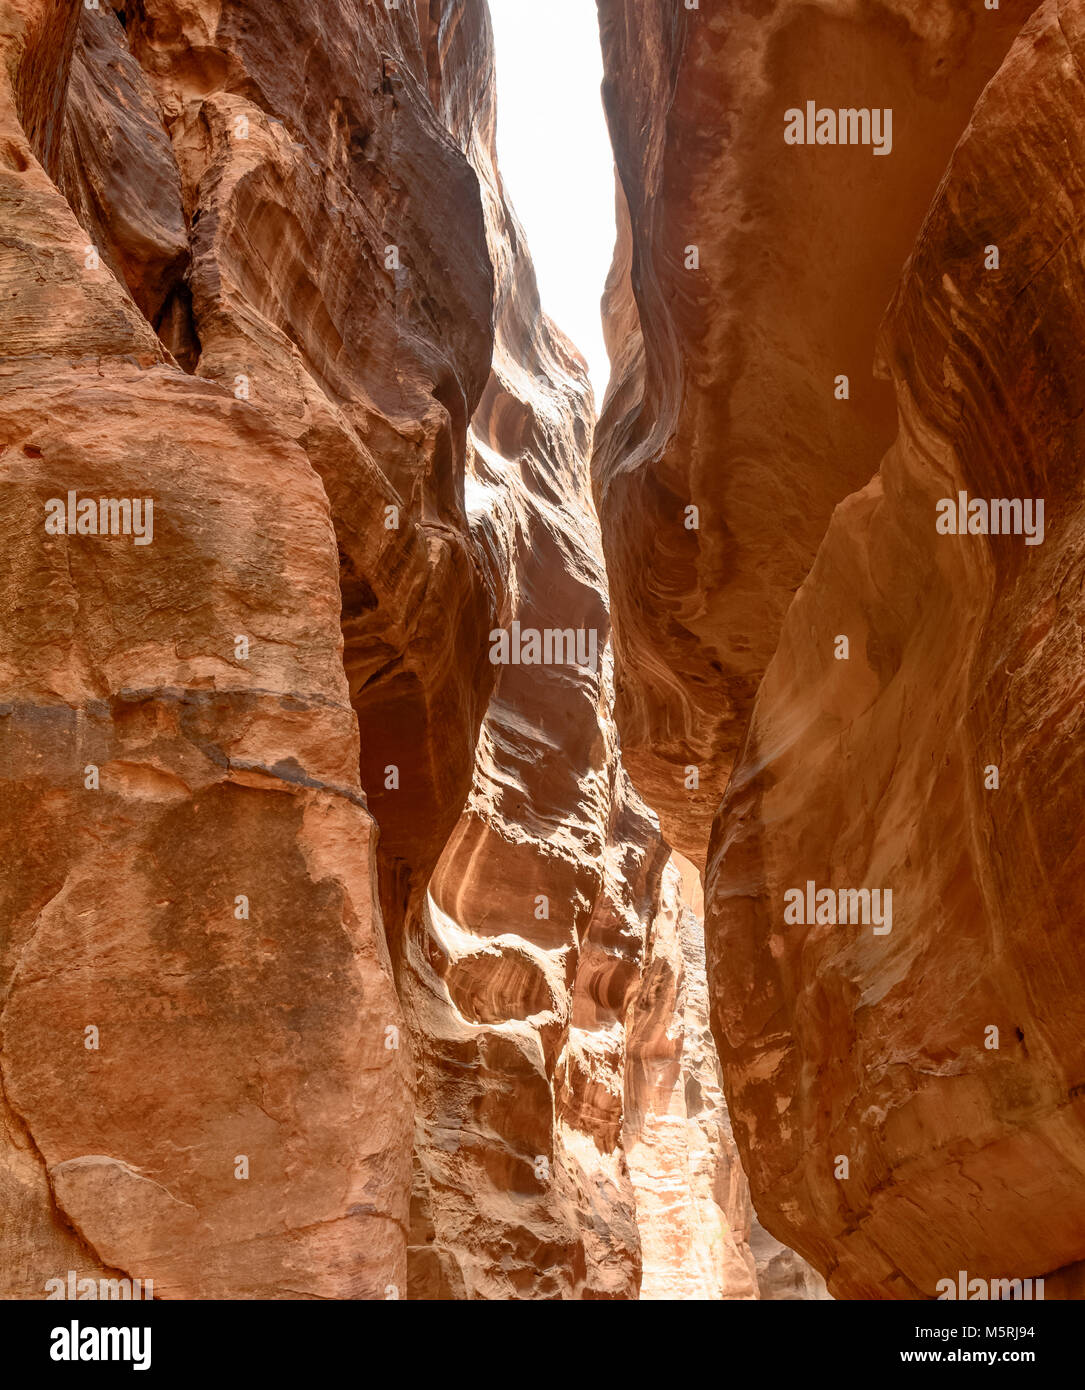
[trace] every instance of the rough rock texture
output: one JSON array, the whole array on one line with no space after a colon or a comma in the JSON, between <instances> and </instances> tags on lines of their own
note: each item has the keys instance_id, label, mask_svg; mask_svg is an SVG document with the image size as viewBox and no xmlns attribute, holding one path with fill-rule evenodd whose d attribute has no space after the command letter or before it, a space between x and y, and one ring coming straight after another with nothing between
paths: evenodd
<instances>
[{"instance_id":1,"label":"rough rock texture","mask_svg":"<svg viewBox=\"0 0 1085 1390\"><path fill-rule=\"evenodd\" d=\"M709 1031L701 922L683 898L680 871L674 864L668 866L644 981L630 1019L624 1139L642 1233L643 1271L640 1296L645 1299L757 1298L758 1289L755 1261L749 1246L752 1207L727 1120L715 1050Z\"/></svg>"},{"instance_id":2,"label":"rough rock texture","mask_svg":"<svg viewBox=\"0 0 1085 1390\"><path fill-rule=\"evenodd\" d=\"M660 0L599 0L608 109L619 175L619 243L604 305L614 374L592 461L616 628L616 712L626 763L674 845L708 867L706 933L712 1016L735 1135L762 1222L824 1273L837 1298L933 1298L943 1277L1045 1278L1047 1297L1080 1297L1085 1284L1083 954L1079 939L1080 716L1081 396L1085 7L1076 0L1013 4L776 3L685 12ZM784 144L783 112L806 104L893 109L894 151ZM936 504L961 492L972 498L1045 499L1046 538L937 534ZM807 886L892 891L892 930L785 920L786 892Z\"/></svg>"},{"instance_id":3,"label":"rough rock texture","mask_svg":"<svg viewBox=\"0 0 1085 1390\"><path fill-rule=\"evenodd\" d=\"M940 1277L1047 1277L1047 1297L1080 1293L1085 1247L1085 1029L1085 949L1081 943L1082 659L1076 598L1082 587L1082 379L1085 117L1085 4L1050 2L1034 15L975 109L928 215L884 325L880 351L899 402L899 435L870 484L840 506L786 622L714 833L708 897L715 1006L735 1124L762 1218L829 1274L829 1289L843 1297L932 1297ZM892 933L876 937L869 927L785 925L783 892L806 884L890 888L893 894ZM936 534L936 502L964 491L971 497L1044 498L1046 538ZM834 635L850 635L850 661L834 661ZM1000 269L985 270L986 246L999 246ZM848 1180L833 1178L837 1154L849 1157Z\"/></svg>"},{"instance_id":4,"label":"rough rock texture","mask_svg":"<svg viewBox=\"0 0 1085 1390\"><path fill-rule=\"evenodd\" d=\"M701 937L654 817L632 789L618 754L605 577L588 473L594 414L583 362L541 313L529 259L495 167L491 37L482 0L404 6L145 0L86 10L71 0L0 0L0 506L8 538L0 565L0 752L7 856L0 893L0 1291L29 1298L68 1272L153 1279L157 1297L747 1298L802 1281L778 1272L800 1262L758 1233L729 1130L706 1015ZM595 633L596 668L493 666L488 633L511 624ZM45 532L46 501L78 497L153 500L153 537Z\"/></svg>"},{"instance_id":5,"label":"rough rock texture","mask_svg":"<svg viewBox=\"0 0 1085 1390\"><path fill-rule=\"evenodd\" d=\"M419 1062L418 1142L410 1293L412 1297L629 1298L666 1286L657 1263L676 1268L710 1230L717 1244L688 1292L699 1297L757 1297L747 1237L749 1190L722 1133L684 1112L656 1145L660 1166L672 1166L677 1206L654 1204L629 1147L642 1144L640 1112L672 1091L649 1076L660 1027L671 1046L700 1048L695 1065L713 1066L714 1050L675 1013L677 886L662 877L668 850L621 768L614 729L605 578L588 474L593 414L584 365L542 314L522 234L505 199L495 165L492 92L474 106L476 129L464 148L479 174L496 283L496 342L491 377L471 424L466 497L471 526L493 594L495 630L560 628L595 634L600 668L501 665L481 730L471 795L432 876L418 918L408 909L408 952L400 983L417 1042ZM687 1208L699 1214L691 1238ZM654 1263L642 1278L643 1250ZM474 45L488 53L484 31Z\"/></svg>"},{"instance_id":6,"label":"rough rock texture","mask_svg":"<svg viewBox=\"0 0 1085 1390\"><path fill-rule=\"evenodd\" d=\"M636 1197L643 1256L641 1299L826 1299L825 1283L807 1263L763 1229L754 1210L734 1139L723 1093L720 1065L710 1028L702 925L703 903L698 873L680 856L673 856L664 873L659 909L654 920L643 978L627 1026L629 1039L623 1138Z\"/></svg>"},{"instance_id":7,"label":"rough rock texture","mask_svg":"<svg viewBox=\"0 0 1085 1390\"><path fill-rule=\"evenodd\" d=\"M126 46L122 26L106 12L96 15L86 11L77 32L68 87L58 184L83 229L119 282L126 285L145 316L157 328L177 310L179 299L187 293L184 277L189 267L190 254L179 170L155 98L139 65ZM196 361L179 357L190 370Z\"/></svg>"},{"instance_id":8,"label":"rough rock texture","mask_svg":"<svg viewBox=\"0 0 1085 1390\"><path fill-rule=\"evenodd\" d=\"M403 1279L410 1094L404 1055L384 1048L385 1028L401 1023L374 891L373 826L358 779L358 736L341 657L337 553L326 494L302 449L268 414L175 366L122 284L87 258L88 235L45 171L63 147L56 118L74 34L57 5L4 4L0 127L2 403L5 625L1 661L5 840L2 1001L4 1269L8 1291L40 1297L45 1279L100 1263L153 1281L162 1296L374 1296ZM154 500L153 543L138 547L131 535L47 535L44 502L68 494ZM176 174L167 143L152 142L164 214L148 230L142 265L161 263L155 236L174 237ZM121 269L140 261L122 226L113 240ZM109 12L81 12L81 22L117 26ZM251 637L249 660L235 658L237 634ZM127 111L124 122L150 122L147 110Z\"/></svg>"},{"instance_id":9,"label":"rough rock texture","mask_svg":"<svg viewBox=\"0 0 1085 1390\"><path fill-rule=\"evenodd\" d=\"M606 77L604 91L619 180L619 244L604 306L614 372L597 435L593 468L611 591L617 656L617 715L625 759L639 791L658 813L667 839L699 866L705 862L710 826L791 598L806 574L836 503L869 480L894 435L893 393L872 375L875 333L941 173L977 99L1036 0L1004 0L996 12L970 0L775 1L751 6L703 5L696 12L666 0L598 0ZM823 106L894 109L894 142L888 158L864 148L785 146L783 113L809 100ZM850 398L836 400L835 381L849 376ZM686 268L695 246L700 269Z\"/></svg>"},{"instance_id":10,"label":"rough rock texture","mask_svg":"<svg viewBox=\"0 0 1085 1390\"><path fill-rule=\"evenodd\" d=\"M457 141L468 138L477 76L466 60L461 28L479 7L457 3L433 7L419 20L410 11L343 3L268 7L246 0L227 6L148 0L127 18L130 43L155 88L180 166L192 251L190 326L178 315L170 324L186 343L198 343L200 377L248 395L303 447L327 490L340 553L345 669L361 733L361 782L380 828L381 865L394 945L403 903L431 869L467 795L478 727L489 691L484 639L492 601L467 526L463 500L467 424L487 381L492 345L493 281L478 180Z\"/></svg>"}]
</instances>

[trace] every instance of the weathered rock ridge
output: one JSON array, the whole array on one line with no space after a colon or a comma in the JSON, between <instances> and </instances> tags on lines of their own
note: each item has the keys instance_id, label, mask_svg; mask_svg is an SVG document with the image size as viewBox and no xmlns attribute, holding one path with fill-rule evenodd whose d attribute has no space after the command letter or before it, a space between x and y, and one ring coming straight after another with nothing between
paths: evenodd
<instances>
[{"instance_id":1,"label":"weathered rock ridge","mask_svg":"<svg viewBox=\"0 0 1085 1390\"><path fill-rule=\"evenodd\" d=\"M837 502L868 482L894 435L893 392L872 374L874 335L939 178L982 87L992 75L1036 0L1004 0L996 12L966 0L930 3L775 0L766 5L682 7L667 0L598 0L605 69L604 95L618 174L619 243L604 311L614 371L598 430L593 465L616 631L617 716L626 764L675 847L703 866L712 821L793 594L806 575ZM812 100L826 107L893 109L892 156L878 158L869 149L784 144L784 111ZM839 377L848 377L848 400L837 399Z\"/></svg>"},{"instance_id":2,"label":"weathered rock ridge","mask_svg":"<svg viewBox=\"0 0 1085 1390\"><path fill-rule=\"evenodd\" d=\"M35 1299L55 1276L151 1278L158 1298L735 1298L819 1296L814 1275L757 1226L727 1117L708 1013L700 923L655 817L631 786L618 750L606 580L588 473L595 416L583 361L541 311L529 257L495 165L492 43L483 0L384 5L132 0L89 10L72 0L0 0L0 501L8 536L1 562L0 753L6 843L0 931L0 1293ZM593 634L598 660L527 667L492 663L490 633L513 625ZM47 502L101 500L101 526L45 527ZM154 532L139 538L105 522L138 500Z\"/></svg>"},{"instance_id":3,"label":"weathered rock ridge","mask_svg":"<svg viewBox=\"0 0 1085 1390\"><path fill-rule=\"evenodd\" d=\"M840 1298L934 1298L941 1278L1045 1278L1047 1297L1081 1297L1085 1264L1085 1050L1081 1022L1085 959L1080 941L1081 655L1074 595L1081 589L1081 359L1085 5L1073 0L1038 5L776 3L748 12L675 12L664 0L599 0L622 227L606 305L615 375L597 432L593 467L616 626L617 721L633 782L660 813L665 835L707 870L705 928L713 1022L735 1136L761 1220L824 1273ZM894 152L784 144L784 110L811 99L828 106L894 108ZM967 497L1045 500L1046 536L939 533L938 501ZM892 930L784 913L808 888L892 892Z\"/></svg>"}]
</instances>

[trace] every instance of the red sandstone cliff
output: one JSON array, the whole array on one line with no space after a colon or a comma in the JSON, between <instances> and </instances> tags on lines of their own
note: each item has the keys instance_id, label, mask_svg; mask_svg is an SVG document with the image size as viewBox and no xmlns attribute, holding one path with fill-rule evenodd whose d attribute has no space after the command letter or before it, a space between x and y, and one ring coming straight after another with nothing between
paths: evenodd
<instances>
[{"instance_id":1,"label":"red sandstone cliff","mask_svg":"<svg viewBox=\"0 0 1085 1390\"><path fill-rule=\"evenodd\" d=\"M762 1221L827 1275L831 1292L843 1298L933 1298L942 1277L1046 1277L1047 1296L1081 1296L1085 1233L1080 1184L1085 1068L1080 1015L1085 961L1078 938L1079 656L1077 637L1082 95L1082 4L799 4L678 12L660 0L599 0L622 229L605 305L615 376L597 432L593 466L616 628L617 721L633 782L660 813L666 835L707 869L706 935L713 1022L735 1135ZM893 108L894 151L786 144L783 112L811 100L829 106ZM938 534L937 503L964 491L973 498L1045 499L1047 537ZM891 890L892 931L784 917L790 891Z\"/></svg>"},{"instance_id":2,"label":"red sandstone cliff","mask_svg":"<svg viewBox=\"0 0 1085 1390\"><path fill-rule=\"evenodd\" d=\"M0 1293L30 1299L65 1272L151 1278L160 1298L748 1299L825 1297L866 1298L930 1297L945 1274L1045 1276L1050 1297L1083 1289L1081 954L1075 947L1077 290L1085 5L797 2L691 11L657 0L599 0L618 182L619 240L604 311L615 374L598 426L582 359L541 310L529 255L496 166L492 39L483 0L401 5L192 0L0 0L0 598L0 756L7 860L0 878ZM783 110L806 103L893 109L893 153L785 144ZM1046 498L1045 544L935 532L937 500L958 494ZM893 891L892 931L785 919L785 895L808 884ZM495 663L495 633L580 634L592 659ZM102 517L150 500L142 536L67 528L70 494Z\"/></svg>"},{"instance_id":3,"label":"red sandstone cliff","mask_svg":"<svg viewBox=\"0 0 1085 1390\"><path fill-rule=\"evenodd\" d=\"M1080 1179L1085 1130L1084 953L1078 928L1083 902L1077 874L1083 769L1078 692L1085 677L1074 597L1081 585L1080 488L1080 276L1085 138L1085 5L1048 3L1032 18L975 109L921 231L884 325L880 354L896 390L900 430L873 480L839 507L786 621L713 835L708 892L714 999L736 1125L763 1217L829 1275L830 1289L844 1297L933 1297L945 1275L1045 1277L1047 1297L1080 1296L1085 1258L1085 1208ZM784 926L782 893L809 880L823 886L870 885L892 890L892 932L876 937L869 926ZM1046 537L937 534L937 502L962 492L978 498L1044 498ZM834 660L835 635L850 636L850 660ZM850 1159L847 1180L834 1177L838 1154ZM999 269L986 269L989 245L999 247Z\"/></svg>"},{"instance_id":4,"label":"red sandstone cliff","mask_svg":"<svg viewBox=\"0 0 1085 1390\"><path fill-rule=\"evenodd\" d=\"M861 8L841 0L776 0L759 6L705 5L694 11L666 0L598 0L606 77L604 91L619 183L619 245L603 308L614 372L597 434L593 467L615 621L619 727L625 761L675 847L703 866L712 821L789 604L808 570L836 503L869 480L894 436L893 392L872 374L874 336L943 168L983 89L1036 0L1004 0L996 12L966 0L880 0ZM893 108L893 151L784 145L784 112L809 100L828 107ZM840 376L848 377L848 399L836 399Z\"/></svg>"},{"instance_id":5,"label":"red sandstone cliff","mask_svg":"<svg viewBox=\"0 0 1085 1390\"><path fill-rule=\"evenodd\" d=\"M406 7L148 0L87 10L67 0L0 0L0 331L5 610L0 727L7 843L0 942L0 1288L38 1298L48 1277L118 1272L153 1280L158 1297L758 1297L749 1194L727 1125L707 1013L699 919L684 906L658 825L624 774L615 731L606 583L587 470L595 418L582 360L541 312L529 258L495 166L492 53L481 0ZM489 633L514 624L594 633L595 669L492 665ZM153 499L153 538L45 531L45 502L66 496Z\"/></svg>"}]
</instances>

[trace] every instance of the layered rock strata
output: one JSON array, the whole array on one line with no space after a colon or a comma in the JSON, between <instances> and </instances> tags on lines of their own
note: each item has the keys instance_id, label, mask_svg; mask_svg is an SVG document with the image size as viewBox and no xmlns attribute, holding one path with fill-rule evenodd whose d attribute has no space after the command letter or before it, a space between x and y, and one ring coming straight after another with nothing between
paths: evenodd
<instances>
[{"instance_id":1,"label":"layered rock strata","mask_svg":"<svg viewBox=\"0 0 1085 1390\"><path fill-rule=\"evenodd\" d=\"M0 0L0 373L0 501L8 527L0 580L8 622L0 671L0 740L8 846L0 937L0 1265L5 1295L39 1297L52 1277L152 1279L156 1297L399 1298L758 1297L749 1197L730 1139L705 1012L699 936L654 817L632 789L618 756L605 577L588 476L594 413L583 362L541 312L528 255L495 167L491 34L481 0L414 6L143 0L88 9L58 0ZM493 632L572 633L574 658L533 667L491 660Z\"/></svg>"},{"instance_id":2,"label":"layered rock strata","mask_svg":"<svg viewBox=\"0 0 1085 1390\"><path fill-rule=\"evenodd\" d=\"M404 1284L410 1096L405 1054L385 1049L386 1029L401 1026L371 870L375 829L359 780L358 732L341 657L339 567L328 497L304 450L271 412L179 367L148 322L178 254L182 182L167 138L141 139L156 123L149 89L120 58L111 85L67 78L124 41L113 14L23 0L4 6L0 131L3 500L3 749L5 840L2 1010L4 1267L7 1292L40 1297L47 1278L113 1268L153 1282L158 1296L383 1296L388 1283ZM82 226L56 184L84 132L102 121L119 149L132 138L158 176L126 159L83 170L81 193L138 183L115 223L98 200L95 227ZM71 531L44 525L52 498L79 517ZM93 93L93 106L62 121L70 93ZM65 16L109 33L79 45ZM99 248L93 238L104 216L115 233ZM133 274L133 294L110 267Z\"/></svg>"},{"instance_id":3,"label":"layered rock strata","mask_svg":"<svg viewBox=\"0 0 1085 1390\"><path fill-rule=\"evenodd\" d=\"M1081 952L1074 944L1079 666L1073 600L1079 564L1077 536L1083 6L770 4L755 14L684 12L647 0L600 0L608 106L620 179L620 239L605 306L616 373L597 434L593 466L616 625L617 719L633 780L658 810L670 840L707 867L706 937L713 1019L734 1131L762 1221L827 1275L830 1292L842 1298L935 1298L941 1279L1045 1279L1047 1296L1080 1296L1083 1270ZM892 150L785 140L789 110L807 119L816 110L892 113Z\"/></svg>"},{"instance_id":4,"label":"layered rock strata","mask_svg":"<svg viewBox=\"0 0 1085 1390\"><path fill-rule=\"evenodd\" d=\"M665 871L659 909L649 942L646 968L628 1023L628 1056L623 1139L636 1198L643 1262L641 1299L820 1299L828 1297L822 1280L808 1264L763 1229L754 1211L723 1095L721 1070L709 1025L699 876L688 862L675 855Z\"/></svg>"},{"instance_id":5,"label":"layered rock strata","mask_svg":"<svg viewBox=\"0 0 1085 1390\"><path fill-rule=\"evenodd\" d=\"M584 365L541 312L529 258L496 168L492 87L487 86L464 150L479 175L496 284L495 348L491 376L469 430L467 510L494 600L495 685L480 733L471 795L428 884L420 910L408 907L408 950L400 989L412 1016L420 1061L411 1294L416 1297L525 1298L624 1298L650 1295L658 1276L644 1271L644 1248L660 1249L651 1259L676 1270L690 1254L681 1244L686 1213L643 1200L627 1125L653 1086L669 1106L693 1065L714 1066L714 1049L677 1014L677 991L665 991L654 1014L681 1059L662 1087L642 1072L656 1034L644 1019L673 960L678 887L663 875L668 849L621 767L614 727L605 577L588 473L594 418ZM726 1253L707 1262L690 1296L757 1297L747 1238L748 1195L744 1178L719 1126L702 1133L695 1109L658 1144L661 1164L681 1163L673 1182L682 1206L696 1207ZM577 663L518 665L499 650L517 634L559 634L577 644ZM480 29L472 46L488 54L489 34Z\"/></svg>"},{"instance_id":6,"label":"layered rock strata","mask_svg":"<svg viewBox=\"0 0 1085 1390\"><path fill-rule=\"evenodd\" d=\"M1085 5L1046 3L1029 22L975 109L924 224L884 324L880 356L896 390L900 431L874 479L837 508L811 572L792 605L714 831L708 898L714 1001L736 1131L763 1219L826 1272L840 1297L936 1297L940 1279L1045 1279L1047 1297L1080 1296L1085 1246L1085 1063L1080 1014L1085 982L1077 828L1084 785L1079 693L1084 676L1073 596L1081 585L1081 394ZM891 891L891 929L828 924L829 913L785 917L785 893L819 888ZM945 499L956 514L962 499L1013 499L1034 534L947 534ZM836 659L841 634L849 639L849 659Z\"/></svg>"},{"instance_id":7,"label":"layered rock strata","mask_svg":"<svg viewBox=\"0 0 1085 1390\"><path fill-rule=\"evenodd\" d=\"M808 571L836 503L869 480L894 435L893 392L872 373L876 330L940 176L980 92L995 70L1036 0L1003 0L997 11L963 0L918 5L891 0L856 7L850 0L774 0L767 5L683 7L668 0L598 0L605 71L604 94L618 174L619 245L607 291L605 318L614 372L597 435L593 466L613 606L617 671L617 716L626 764L673 844L699 866L705 863L710 827L791 599ZM785 144L785 111L819 109L891 114L889 157L867 146Z\"/></svg>"}]
</instances>

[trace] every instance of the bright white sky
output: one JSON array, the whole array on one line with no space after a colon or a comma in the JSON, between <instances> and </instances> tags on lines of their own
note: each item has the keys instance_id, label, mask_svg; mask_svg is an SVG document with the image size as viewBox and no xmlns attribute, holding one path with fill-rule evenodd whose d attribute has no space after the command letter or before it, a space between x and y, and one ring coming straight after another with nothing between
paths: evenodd
<instances>
[{"instance_id":1,"label":"bright white sky","mask_svg":"<svg viewBox=\"0 0 1085 1390\"><path fill-rule=\"evenodd\" d=\"M490 0L496 47L498 102L498 157L506 189L525 230L537 274L543 307L589 361L597 411L601 405L610 369L603 338L599 305L615 242L613 159L600 94L602 65L595 0Z\"/></svg>"}]
</instances>

